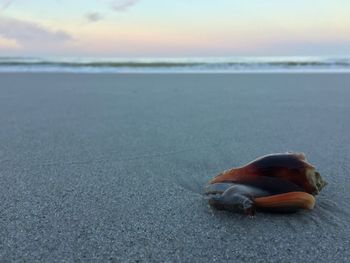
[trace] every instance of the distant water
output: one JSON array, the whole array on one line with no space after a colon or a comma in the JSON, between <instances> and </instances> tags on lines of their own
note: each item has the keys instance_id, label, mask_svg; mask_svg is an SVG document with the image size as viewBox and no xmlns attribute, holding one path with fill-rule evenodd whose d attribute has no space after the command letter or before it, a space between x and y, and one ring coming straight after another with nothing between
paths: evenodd
<instances>
[{"instance_id":1,"label":"distant water","mask_svg":"<svg viewBox=\"0 0 350 263\"><path fill-rule=\"evenodd\" d=\"M142 58L138 59L98 58L34 58L12 57L0 57L0 72L61 72L84 73L233 73L256 72L346 72L350 73L350 57L339 57L335 58L317 57L266 57L206 58Z\"/></svg>"}]
</instances>

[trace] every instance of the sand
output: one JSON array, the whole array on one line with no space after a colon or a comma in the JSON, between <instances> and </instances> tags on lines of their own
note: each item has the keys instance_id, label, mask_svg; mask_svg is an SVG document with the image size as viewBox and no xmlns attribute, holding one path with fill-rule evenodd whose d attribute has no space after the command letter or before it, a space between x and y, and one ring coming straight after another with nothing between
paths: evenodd
<instances>
[{"instance_id":1,"label":"sand","mask_svg":"<svg viewBox=\"0 0 350 263\"><path fill-rule=\"evenodd\" d=\"M0 74L0 261L48 261L177 262L349 262L350 258L350 147L350 74L237 74L160 75L26 74ZM243 164L263 154L287 151L303 151L329 183L317 198L317 204L313 211L287 215L259 213L253 220L243 215L211 209L203 198L202 189L208 180L222 170Z\"/></svg>"}]
</instances>

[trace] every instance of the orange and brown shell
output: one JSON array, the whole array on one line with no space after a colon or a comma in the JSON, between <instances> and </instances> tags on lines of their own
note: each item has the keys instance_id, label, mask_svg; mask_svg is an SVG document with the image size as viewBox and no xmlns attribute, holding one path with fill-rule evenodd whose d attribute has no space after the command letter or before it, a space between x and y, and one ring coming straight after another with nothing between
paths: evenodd
<instances>
[{"instance_id":1,"label":"orange and brown shell","mask_svg":"<svg viewBox=\"0 0 350 263\"><path fill-rule=\"evenodd\" d=\"M315 195L319 193L326 183L312 164L308 163L303 153L284 153L282 154L272 154L264 156L253 161L242 167L230 169L223 172L210 181L210 184L228 182L246 184L263 188L272 188L273 187L278 188L281 182L288 183L292 186L296 187L310 194Z\"/></svg>"},{"instance_id":2,"label":"orange and brown shell","mask_svg":"<svg viewBox=\"0 0 350 263\"><path fill-rule=\"evenodd\" d=\"M282 211L287 208L304 209L313 209L316 200L313 196L318 194L326 184L313 165L308 163L303 153L281 153L279 154L272 154L264 156L253 161L244 166L224 171L218 175L209 182L208 195L215 194L218 188L234 185L239 192L235 193L236 189L232 189L231 193L227 193L225 198L210 199L209 203L220 205L223 204L231 204L227 196L232 197L237 199L237 196L243 200L250 195L253 206L264 208L276 208L276 211ZM239 191L242 191L242 185L245 192L243 196ZM224 190L221 195L225 196ZM213 200L220 200L214 202Z\"/></svg>"}]
</instances>

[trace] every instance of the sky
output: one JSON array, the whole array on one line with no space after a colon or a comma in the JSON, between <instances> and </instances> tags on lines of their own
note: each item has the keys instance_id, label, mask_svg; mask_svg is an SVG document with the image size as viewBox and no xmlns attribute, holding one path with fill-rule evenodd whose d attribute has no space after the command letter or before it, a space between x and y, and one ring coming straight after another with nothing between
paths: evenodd
<instances>
[{"instance_id":1,"label":"sky","mask_svg":"<svg viewBox=\"0 0 350 263\"><path fill-rule=\"evenodd\" d=\"M350 56L350 1L346 0L195 0L0 0L0 56L105 57L197 57L228 56Z\"/></svg>"}]
</instances>

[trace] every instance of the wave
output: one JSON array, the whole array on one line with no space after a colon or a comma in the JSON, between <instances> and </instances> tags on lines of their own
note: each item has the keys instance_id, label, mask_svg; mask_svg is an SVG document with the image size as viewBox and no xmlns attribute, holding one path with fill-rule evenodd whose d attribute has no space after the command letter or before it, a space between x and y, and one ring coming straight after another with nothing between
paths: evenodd
<instances>
[{"instance_id":1,"label":"wave","mask_svg":"<svg viewBox=\"0 0 350 263\"><path fill-rule=\"evenodd\" d=\"M87 72L85 73L94 72L157 72L235 72L264 71L262 72L289 71L343 71L350 72L350 58L319 58L303 57L281 58L194 58L190 59L186 58L156 59L149 58L145 59L77 59L73 58L57 59L9 57L0 57L0 72Z\"/></svg>"}]
</instances>

